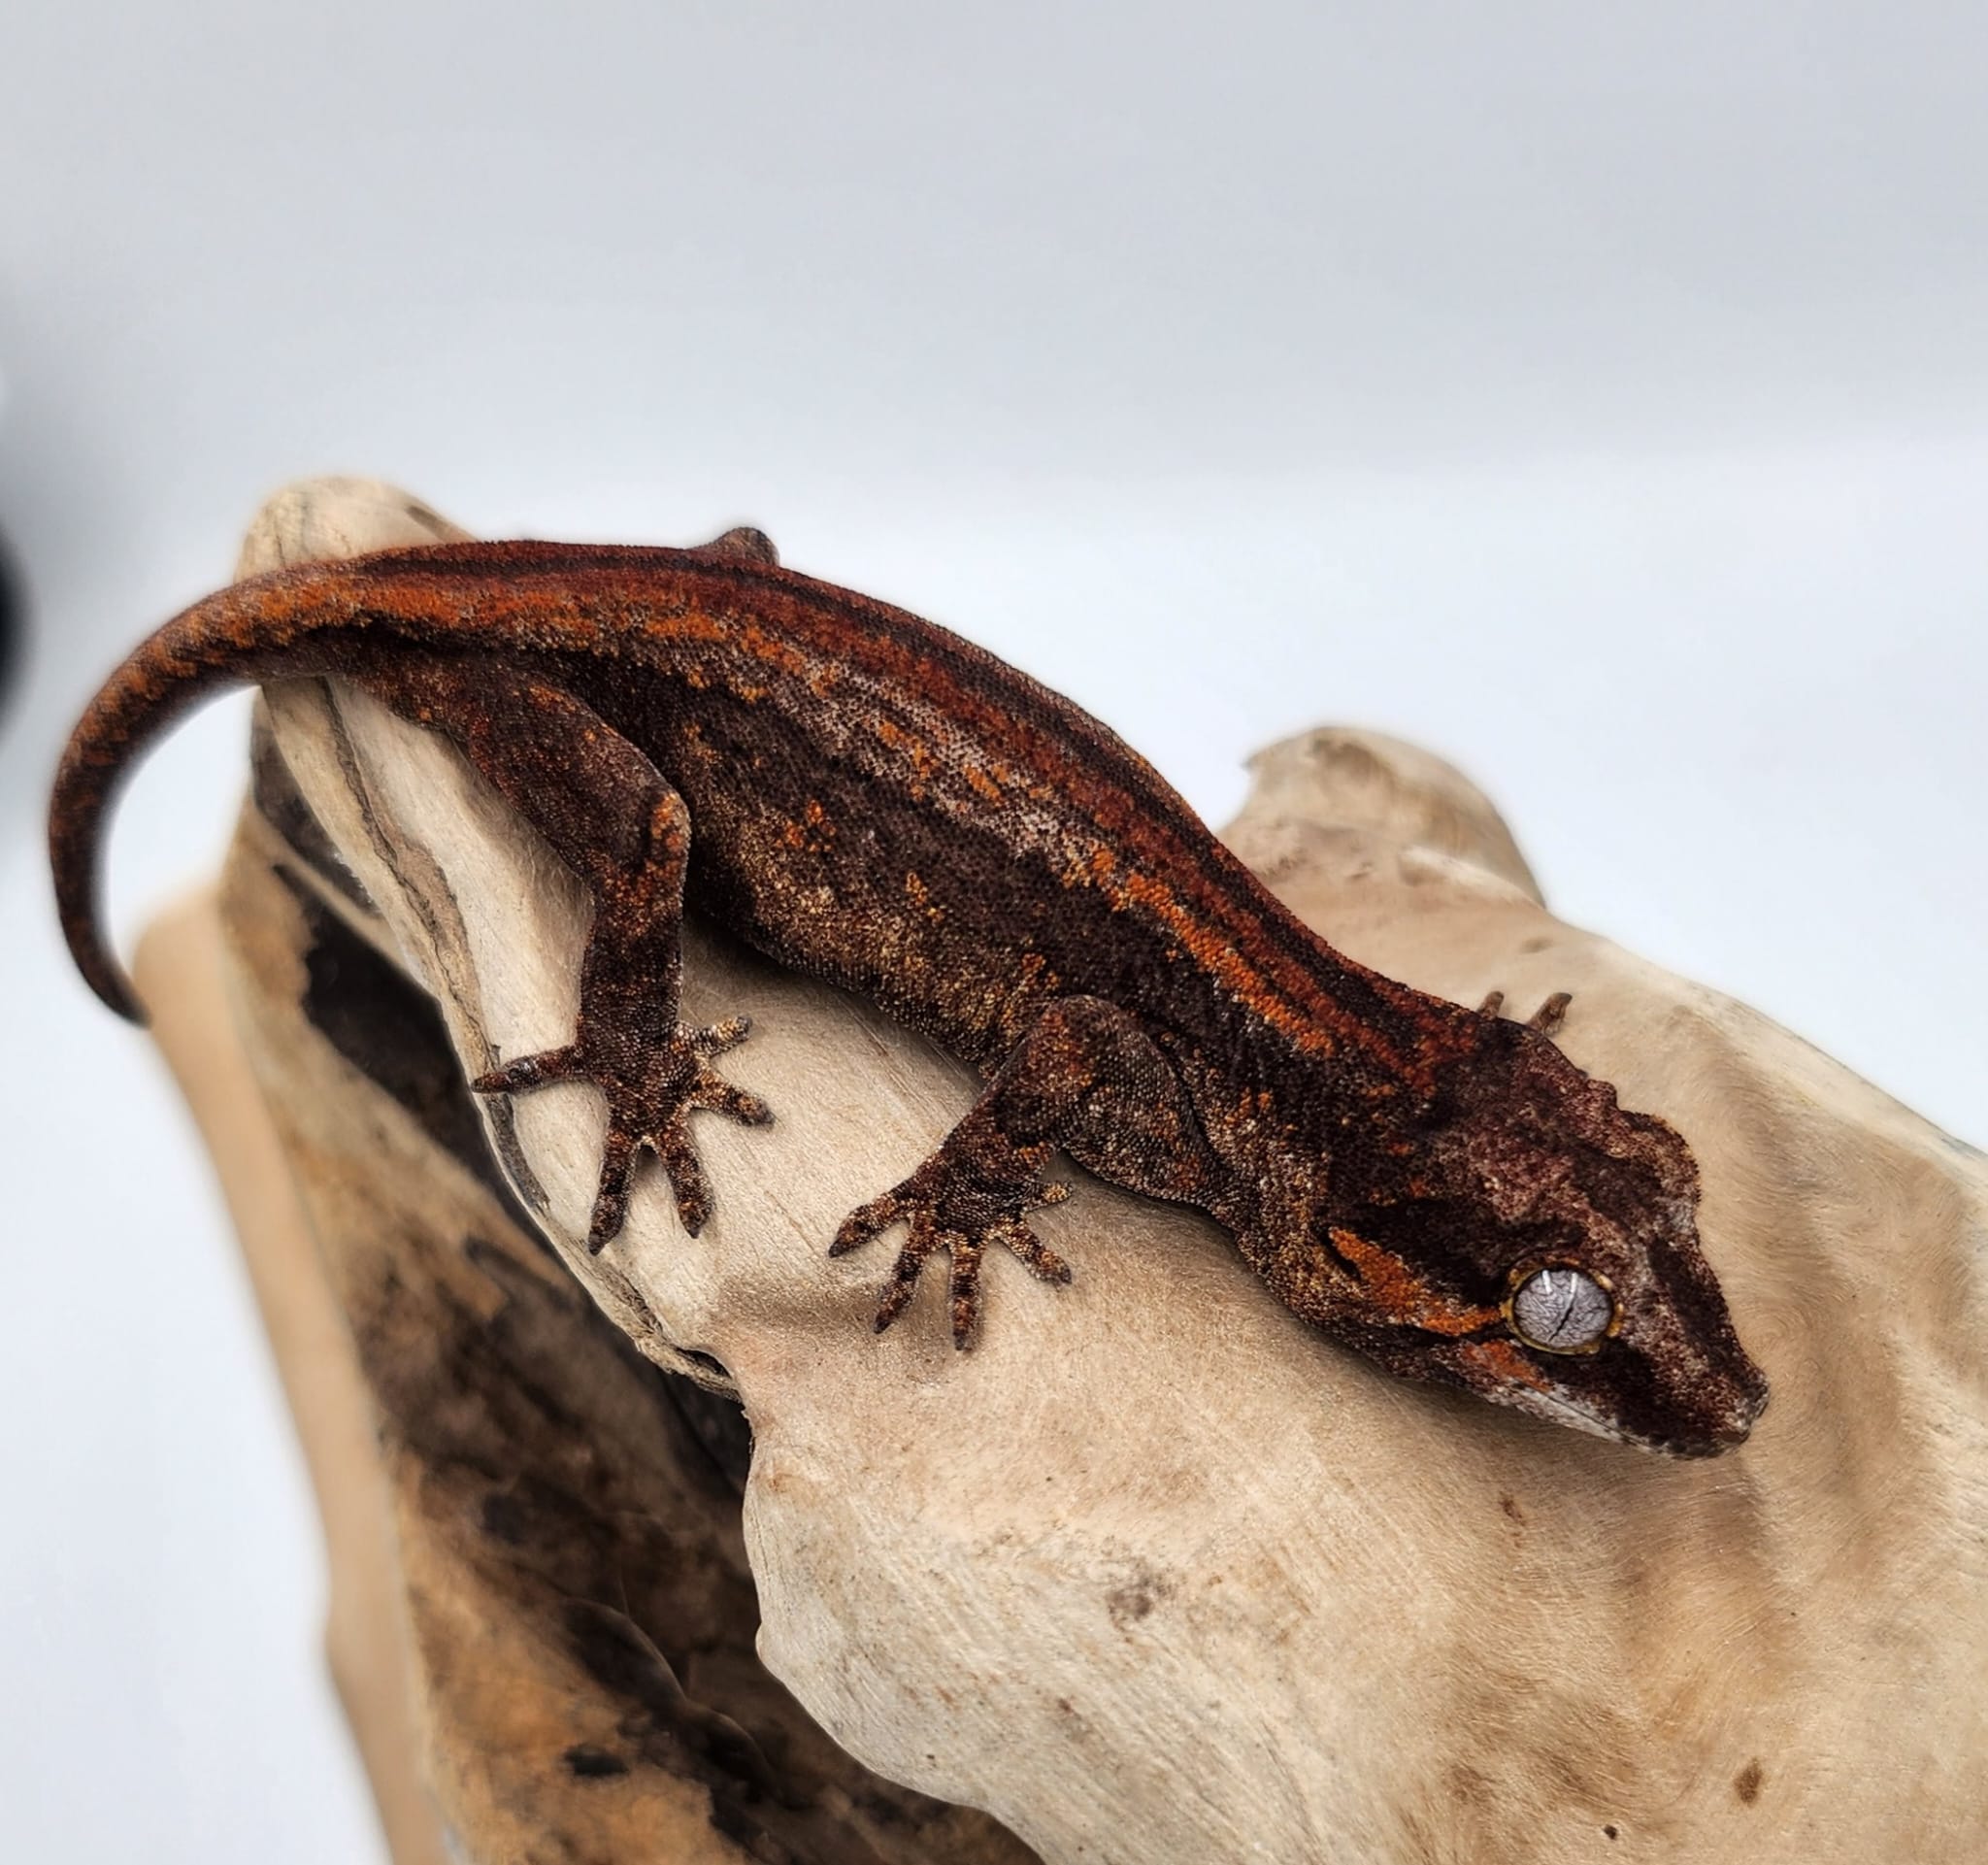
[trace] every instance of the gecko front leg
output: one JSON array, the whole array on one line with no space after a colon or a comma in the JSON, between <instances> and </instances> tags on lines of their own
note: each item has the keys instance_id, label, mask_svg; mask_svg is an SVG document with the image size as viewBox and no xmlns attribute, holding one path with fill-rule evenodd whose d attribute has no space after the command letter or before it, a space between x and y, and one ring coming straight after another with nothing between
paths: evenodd
<instances>
[{"instance_id":1,"label":"gecko front leg","mask_svg":"<svg viewBox=\"0 0 1988 1865\"><path fill-rule=\"evenodd\" d=\"M659 1154L685 1228L695 1236L710 1214L711 1194L687 1129L692 1110L712 1110L746 1124L764 1124L773 1117L762 1101L721 1080L710 1062L744 1040L749 1024L741 1016L704 1029L679 1023L681 913L690 828L686 805L645 753L572 695L530 674L489 661L471 663L395 653L343 675L407 720L444 732L586 884L595 913L582 962L579 1015L572 1043L491 1069L470 1083L477 1093L524 1092L560 1081L584 1081L599 1088L608 1103L608 1123L587 1248L596 1254L623 1225L636 1161L645 1148Z\"/></svg>"},{"instance_id":2,"label":"gecko front leg","mask_svg":"<svg viewBox=\"0 0 1988 1865\"><path fill-rule=\"evenodd\" d=\"M988 1244L1004 1247L1044 1282L1068 1282L1071 1267L1038 1239L1026 1220L1031 1211L1067 1198L1069 1187L1042 1182L1042 1166L1058 1147L1110 1182L1174 1202L1215 1202L1221 1173L1175 1070L1136 1018L1108 1000L1080 996L1052 1002L996 1071L977 1103L911 1178L852 1213L842 1224L829 1254L841 1257L902 1221L910 1228L874 1324L881 1333L908 1306L925 1262L942 1248L949 1253L951 1330L956 1348L966 1348L977 1320L979 1269Z\"/></svg>"}]
</instances>

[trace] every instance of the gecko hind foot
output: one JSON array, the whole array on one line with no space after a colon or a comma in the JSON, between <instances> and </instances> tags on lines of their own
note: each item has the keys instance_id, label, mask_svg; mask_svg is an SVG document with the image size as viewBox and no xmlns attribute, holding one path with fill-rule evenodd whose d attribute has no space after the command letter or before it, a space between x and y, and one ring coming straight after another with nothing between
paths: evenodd
<instances>
[{"instance_id":1,"label":"gecko hind foot","mask_svg":"<svg viewBox=\"0 0 1988 1865\"><path fill-rule=\"evenodd\" d=\"M601 1090L608 1103L609 1117L598 1190L586 1246L596 1255L619 1232L625 1219L636 1163L645 1147L657 1154L673 1191L680 1220L691 1235L697 1236L712 1212L711 1192L688 1130L688 1114L699 1109L719 1113L746 1126L770 1124L774 1115L761 1099L725 1082L709 1064L711 1059L740 1045L750 1027L744 1016L707 1027L679 1025L661 1043L628 1040L589 1047L585 1040L517 1059L478 1077L470 1085L479 1094L526 1093L560 1081L584 1081Z\"/></svg>"},{"instance_id":2,"label":"gecko hind foot","mask_svg":"<svg viewBox=\"0 0 1988 1865\"><path fill-rule=\"evenodd\" d=\"M899 1254L873 1326L878 1334L886 1330L910 1303L925 1262L943 1248L950 1256L949 1294L951 1332L956 1349L967 1348L978 1319L980 1264L988 1243L1004 1246L1042 1282L1067 1284L1073 1275L1067 1262L1044 1245L1024 1219L1030 1211L1063 1202L1071 1192L1065 1183L996 1184L961 1166L943 1151L892 1190L860 1207L844 1221L828 1252L833 1258L847 1254L902 1221L911 1233Z\"/></svg>"}]
</instances>

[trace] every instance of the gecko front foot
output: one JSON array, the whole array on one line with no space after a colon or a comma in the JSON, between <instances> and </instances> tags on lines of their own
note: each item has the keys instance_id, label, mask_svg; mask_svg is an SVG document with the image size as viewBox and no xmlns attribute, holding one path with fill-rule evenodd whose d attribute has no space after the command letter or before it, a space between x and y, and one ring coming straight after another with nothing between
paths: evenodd
<instances>
[{"instance_id":1,"label":"gecko front foot","mask_svg":"<svg viewBox=\"0 0 1988 1865\"><path fill-rule=\"evenodd\" d=\"M720 1113L746 1125L768 1124L774 1116L763 1101L724 1081L708 1063L745 1040L750 1020L743 1016L704 1028L678 1024L670 1037L656 1043L632 1036L589 1042L585 1036L565 1048L523 1057L477 1078L470 1085L476 1093L524 1093L560 1081L584 1081L602 1090L610 1112L600 1180L588 1236L588 1249L596 1255L623 1225L636 1162L643 1148L653 1149L661 1160L684 1226L694 1237L711 1215L711 1193L688 1131L688 1115L699 1108Z\"/></svg>"},{"instance_id":2,"label":"gecko front foot","mask_svg":"<svg viewBox=\"0 0 1988 1865\"><path fill-rule=\"evenodd\" d=\"M1026 1178L991 1173L949 1143L898 1186L859 1208L844 1221L828 1253L838 1257L854 1250L902 1220L909 1226L909 1239L901 1250L874 1324L878 1333L886 1329L909 1304L925 1262L942 1248L949 1251L951 1330L956 1349L967 1347L978 1315L980 1267L988 1244L1005 1246L1041 1281L1066 1284L1071 1279L1070 1265L1041 1243L1025 1220L1028 1212L1063 1201L1070 1193L1067 1184L1041 1184L1034 1161L1026 1161Z\"/></svg>"}]
</instances>

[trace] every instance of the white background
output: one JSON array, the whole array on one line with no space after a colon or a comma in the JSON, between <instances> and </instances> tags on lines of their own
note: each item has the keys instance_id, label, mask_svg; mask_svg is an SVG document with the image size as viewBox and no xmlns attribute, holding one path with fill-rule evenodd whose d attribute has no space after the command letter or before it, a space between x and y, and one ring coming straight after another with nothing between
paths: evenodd
<instances>
[{"instance_id":1,"label":"white background","mask_svg":"<svg viewBox=\"0 0 1988 1865\"><path fill-rule=\"evenodd\" d=\"M1988 436L1988 14L1976 5L585 5L509 24L485 5L11 2L0 40L0 522L31 583L37 658L0 726L0 1084L9 1251L0 1408L0 1850L22 1859L348 1862L379 1855L370 1811L316 1653L322 1566L302 1477L231 1244L186 1123L145 1044L89 1003L56 949L38 843L41 800L62 731L110 659L228 570L242 523L278 481L336 469L394 478L480 532L687 542L742 517L766 524L791 563L944 619L1104 714L1218 820L1240 799L1244 752L1320 719L1378 724L1450 754L1502 803L1560 912L1757 1004L1964 1137L1988 1139L1984 854ZM240 704L197 721L143 774L115 849L120 927L215 862L243 772Z\"/></svg>"}]
</instances>

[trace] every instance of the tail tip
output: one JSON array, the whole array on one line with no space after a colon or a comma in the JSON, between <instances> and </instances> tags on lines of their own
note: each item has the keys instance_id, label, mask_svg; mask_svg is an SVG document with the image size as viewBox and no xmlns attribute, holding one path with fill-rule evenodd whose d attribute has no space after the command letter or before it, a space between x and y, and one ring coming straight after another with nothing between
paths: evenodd
<instances>
[{"instance_id":1,"label":"tail tip","mask_svg":"<svg viewBox=\"0 0 1988 1865\"><path fill-rule=\"evenodd\" d=\"M140 1029L149 1026L149 1015L129 978L116 964L106 963L84 969L84 980L98 999L116 1016Z\"/></svg>"}]
</instances>

